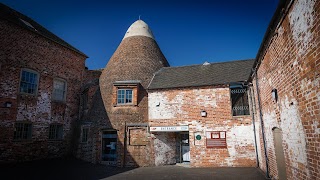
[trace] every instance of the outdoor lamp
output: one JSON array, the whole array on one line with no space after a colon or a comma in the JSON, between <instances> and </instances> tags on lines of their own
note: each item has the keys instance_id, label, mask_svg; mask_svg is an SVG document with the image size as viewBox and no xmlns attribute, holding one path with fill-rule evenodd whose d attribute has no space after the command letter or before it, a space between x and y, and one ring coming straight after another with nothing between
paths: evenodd
<instances>
[{"instance_id":1,"label":"outdoor lamp","mask_svg":"<svg viewBox=\"0 0 320 180\"><path fill-rule=\"evenodd\" d=\"M276 101L277 103L278 98L277 89L272 89L271 94L272 92L272 99Z\"/></svg>"},{"instance_id":2,"label":"outdoor lamp","mask_svg":"<svg viewBox=\"0 0 320 180\"><path fill-rule=\"evenodd\" d=\"M201 116L204 117L208 116L207 115L207 112L203 110L201 112Z\"/></svg>"}]
</instances>

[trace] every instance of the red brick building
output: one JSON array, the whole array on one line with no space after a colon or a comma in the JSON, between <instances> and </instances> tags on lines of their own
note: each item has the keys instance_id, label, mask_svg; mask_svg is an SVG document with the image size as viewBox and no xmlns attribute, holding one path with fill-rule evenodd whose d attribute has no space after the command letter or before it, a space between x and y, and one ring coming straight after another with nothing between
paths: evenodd
<instances>
[{"instance_id":1,"label":"red brick building","mask_svg":"<svg viewBox=\"0 0 320 180\"><path fill-rule=\"evenodd\" d=\"M124 37L103 71L102 72L98 84L89 87L96 90L93 96L85 94L82 99L92 98L94 104L84 105L88 107L87 112L87 116L82 117L81 124L82 139L78 150L77 157L93 162L97 162L110 165L123 166L149 166L154 164L150 156L152 150L151 141L147 137L149 133L148 124L148 97L147 88L152 78L154 73L163 67L170 66L162 53L150 29L146 23L139 19L130 26ZM86 99L82 102L86 103Z\"/></svg>"},{"instance_id":2,"label":"red brick building","mask_svg":"<svg viewBox=\"0 0 320 180\"><path fill-rule=\"evenodd\" d=\"M256 59L250 78L252 81L253 86L251 90L255 97L254 112L254 116L258 138L259 160L259 166L270 177L274 179L308 179L313 180L320 179L320 93L320 35L320 1L316 0L295 0L293 1L280 1L279 6L268 28L258 53Z\"/></svg>"},{"instance_id":3,"label":"red brick building","mask_svg":"<svg viewBox=\"0 0 320 180\"><path fill-rule=\"evenodd\" d=\"M79 94L85 70L85 61L87 56L50 32L46 29L28 17L0 3L0 110L0 160L1 162L30 160L62 156L71 153L72 145L72 125L78 117Z\"/></svg>"},{"instance_id":4,"label":"red brick building","mask_svg":"<svg viewBox=\"0 0 320 180\"><path fill-rule=\"evenodd\" d=\"M319 38L320 0L280 0L279 5L270 23L255 60L233 61L221 63L206 63L202 65L175 67L170 67L155 40L149 27L142 21L135 22L129 29L104 70L85 71L84 63L86 56L27 17L1 4L0 19L0 156L0 161L16 161L61 156L75 149L77 157L92 162L120 166L147 166L173 164L188 162L192 166L257 166L265 172L267 177L275 179L319 179L320 117L319 69L320 59ZM77 120L76 126L71 124Z\"/></svg>"},{"instance_id":5,"label":"red brick building","mask_svg":"<svg viewBox=\"0 0 320 180\"><path fill-rule=\"evenodd\" d=\"M246 90L248 85L246 81L252 67L254 60L242 60L219 63L207 63L199 65L164 68L157 72L148 88L149 104L149 121L150 131L153 143L153 154L155 161L155 165L163 165L180 163L189 164L193 167L216 167L227 166L231 167L238 166L255 166L256 162L255 143L252 123L252 119L250 113L249 98Z\"/></svg>"}]
</instances>

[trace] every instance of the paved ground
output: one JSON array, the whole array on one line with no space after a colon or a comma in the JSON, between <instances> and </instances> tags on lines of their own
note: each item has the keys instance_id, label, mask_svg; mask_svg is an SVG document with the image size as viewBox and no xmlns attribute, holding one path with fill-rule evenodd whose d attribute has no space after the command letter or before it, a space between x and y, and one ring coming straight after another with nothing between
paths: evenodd
<instances>
[{"instance_id":1,"label":"paved ground","mask_svg":"<svg viewBox=\"0 0 320 180\"><path fill-rule=\"evenodd\" d=\"M264 176L257 168L192 168L176 166L147 167L141 168L121 168L109 167L101 165L96 165L71 158L69 159L61 159L45 160L12 164L0 164L0 180L26 179L43 180L50 179L60 180L64 179L89 180L103 179L112 180L136 180L134 179L142 180L146 179L159 180L163 180L172 179L177 180L181 179L185 180L190 179L195 179L199 180L204 179L226 180L230 179L257 180L265 180Z\"/></svg>"}]
</instances>

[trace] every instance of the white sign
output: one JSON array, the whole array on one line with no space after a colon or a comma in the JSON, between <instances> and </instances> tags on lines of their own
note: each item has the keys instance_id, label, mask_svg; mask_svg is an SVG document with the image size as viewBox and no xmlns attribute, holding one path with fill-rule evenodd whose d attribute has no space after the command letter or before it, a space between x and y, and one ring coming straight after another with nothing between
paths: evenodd
<instances>
[{"instance_id":1,"label":"white sign","mask_svg":"<svg viewBox=\"0 0 320 180\"><path fill-rule=\"evenodd\" d=\"M153 132L174 132L185 131L189 131L189 127L187 126L165 126L163 127L150 127L150 131Z\"/></svg>"}]
</instances>

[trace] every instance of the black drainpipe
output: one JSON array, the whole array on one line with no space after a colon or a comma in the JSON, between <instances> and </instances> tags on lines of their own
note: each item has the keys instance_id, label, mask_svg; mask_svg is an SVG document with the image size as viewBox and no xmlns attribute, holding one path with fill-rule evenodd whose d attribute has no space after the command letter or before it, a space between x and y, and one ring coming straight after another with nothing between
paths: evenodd
<instances>
[{"instance_id":1,"label":"black drainpipe","mask_svg":"<svg viewBox=\"0 0 320 180\"><path fill-rule=\"evenodd\" d=\"M254 134L255 145L256 155L256 161L257 167L260 167L259 162L258 152L257 145L256 133L255 122L255 109L257 109L253 107L255 107L255 101L254 103L253 98L254 100L253 95L254 97L253 86L251 82L248 87L249 89L251 105L252 119Z\"/></svg>"},{"instance_id":2,"label":"black drainpipe","mask_svg":"<svg viewBox=\"0 0 320 180\"><path fill-rule=\"evenodd\" d=\"M263 117L262 112L261 103L259 87L258 79L257 68L256 70L255 68L254 73L256 77L256 87L257 93L258 105L260 117L260 121L262 133L264 148L265 157L266 165L266 174L267 178L270 178L269 171L269 165L267 151L266 141L264 129Z\"/></svg>"}]
</instances>

